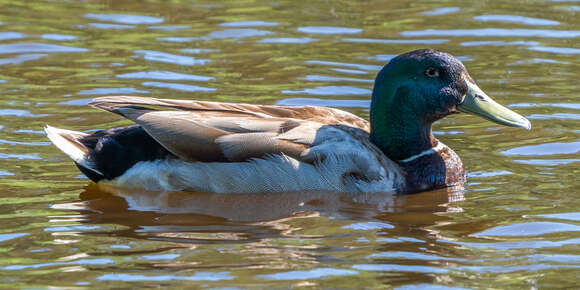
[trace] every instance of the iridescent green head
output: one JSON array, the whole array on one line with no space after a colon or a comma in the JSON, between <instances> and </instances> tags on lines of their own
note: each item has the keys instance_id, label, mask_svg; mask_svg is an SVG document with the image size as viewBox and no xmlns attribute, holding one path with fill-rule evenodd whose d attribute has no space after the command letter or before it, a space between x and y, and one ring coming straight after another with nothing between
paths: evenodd
<instances>
[{"instance_id":1,"label":"iridescent green head","mask_svg":"<svg viewBox=\"0 0 580 290\"><path fill-rule=\"evenodd\" d=\"M431 127L432 123L452 113L465 112L477 115L494 122L505 125L525 128L529 130L531 125L527 119L495 102L478 87L470 76L465 67L458 59L449 54L435 50L427 49L422 49L399 55L390 61L379 73L376 79L372 97L371 114L372 136L374 142L391 158L398 160L403 159L422 150L429 149L432 144Z\"/></svg>"}]
</instances>

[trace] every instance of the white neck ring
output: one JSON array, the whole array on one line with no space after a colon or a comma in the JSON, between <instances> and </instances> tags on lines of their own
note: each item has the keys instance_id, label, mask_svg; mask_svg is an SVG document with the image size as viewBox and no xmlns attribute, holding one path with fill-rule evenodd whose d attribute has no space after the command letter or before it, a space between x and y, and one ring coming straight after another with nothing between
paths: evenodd
<instances>
[{"instance_id":1,"label":"white neck ring","mask_svg":"<svg viewBox=\"0 0 580 290\"><path fill-rule=\"evenodd\" d=\"M423 151L415 155L413 155L405 159L397 161L399 162L403 162L404 163L412 161L417 159L423 156L432 154L439 151L439 150L443 149L444 145L442 142L438 142L436 146L429 149Z\"/></svg>"}]
</instances>

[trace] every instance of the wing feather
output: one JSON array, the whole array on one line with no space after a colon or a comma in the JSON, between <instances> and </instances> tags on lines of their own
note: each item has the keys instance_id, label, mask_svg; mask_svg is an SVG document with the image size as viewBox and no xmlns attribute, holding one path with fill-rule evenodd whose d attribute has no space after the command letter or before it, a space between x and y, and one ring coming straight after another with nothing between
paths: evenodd
<instances>
[{"instance_id":1,"label":"wing feather","mask_svg":"<svg viewBox=\"0 0 580 290\"><path fill-rule=\"evenodd\" d=\"M115 113L133 121L143 127L145 131L170 152L182 159L189 161L242 161L271 154L285 154L298 159L313 143L317 128L323 125L308 121L279 118L261 118L251 115L232 117L228 116L224 117L213 115L207 116L196 111L160 111L132 105L115 108ZM293 135L301 135L303 138L286 138Z\"/></svg>"},{"instance_id":2,"label":"wing feather","mask_svg":"<svg viewBox=\"0 0 580 290\"><path fill-rule=\"evenodd\" d=\"M96 98L89 104L93 107L113 112L118 108L128 106L149 106L169 108L185 111L195 111L208 116L218 114L222 116L240 116L244 115L262 118L289 118L303 120L307 120L327 125L345 125L361 129L368 132L370 131L370 125L367 121L355 115L345 111L332 108L313 106L304 106L294 107L270 105L263 105L241 104L187 100L163 99L128 96L109 96Z\"/></svg>"},{"instance_id":3,"label":"wing feather","mask_svg":"<svg viewBox=\"0 0 580 290\"><path fill-rule=\"evenodd\" d=\"M171 111L157 111L144 108L128 107L116 108L116 112L142 126L146 132L170 152L184 160L191 161L226 161L222 151L216 144L215 140L219 137L229 134L229 132L216 128L205 126L202 122L198 122L195 118L190 118L191 114L187 112Z\"/></svg>"}]
</instances>

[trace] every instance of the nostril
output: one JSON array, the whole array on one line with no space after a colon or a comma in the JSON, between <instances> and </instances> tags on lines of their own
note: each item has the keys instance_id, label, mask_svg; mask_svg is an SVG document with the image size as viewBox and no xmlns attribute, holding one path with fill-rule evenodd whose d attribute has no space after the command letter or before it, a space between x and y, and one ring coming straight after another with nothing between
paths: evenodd
<instances>
[{"instance_id":1,"label":"nostril","mask_svg":"<svg viewBox=\"0 0 580 290\"><path fill-rule=\"evenodd\" d=\"M486 101L486 99L481 95L477 94L474 96L478 99L482 101Z\"/></svg>"}]
</instances>

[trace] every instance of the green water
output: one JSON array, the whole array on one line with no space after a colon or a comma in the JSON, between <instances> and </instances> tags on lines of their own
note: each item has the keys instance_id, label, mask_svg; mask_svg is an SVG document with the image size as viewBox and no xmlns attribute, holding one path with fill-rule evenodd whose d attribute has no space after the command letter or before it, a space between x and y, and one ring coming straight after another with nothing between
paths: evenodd
<instances>
[{"instance_id":1,"label":"green water","mask_svg":"<svg viewBox=\"0 0 580 290\"><path fill-rule=\"evenodd\" d=\"M268 287L391 288L413 289L431 286L469 288L577 288L580 283L580 199L580 94L580 1L276 1L0 1L0 258L1 288L133 288L156 287L195 288L264 288ZM374 74L395 54L426 47L443 50L460 57L478 84L492 97L532 120L532 131L499 126L476 117L460 114L441 121L434 128L438 137L461 156L470 174L465 190L448 189L407 196L375 195L352 196L315 193L228 196L194 193L103 192L81 176L68 158L49 143L41 128L46 124L76 130L93 130L130 124L116 116L84 106L94 96L114 94L288 105L317 104L340 107L365 117Z\"/></svg>"}]
</instances>

